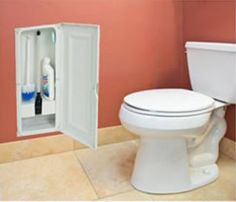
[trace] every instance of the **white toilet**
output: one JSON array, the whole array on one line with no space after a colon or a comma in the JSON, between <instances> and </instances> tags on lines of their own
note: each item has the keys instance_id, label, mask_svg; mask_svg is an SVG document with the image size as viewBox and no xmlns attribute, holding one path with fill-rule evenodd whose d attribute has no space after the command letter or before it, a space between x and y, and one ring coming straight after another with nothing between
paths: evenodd
<instances>
[{"instance_id":1,"label":"white toilet","mask_svg":"<svg viewBox=\"0 0 236 202\"><path fill-rule=\"evenodd\" d=\"M236 44L193 42L186 42L188 64L191 82L193 91L184 89L158 89L142 91L130 94L125 97L119 115L122 125L130 131L140 136L140 143L136 158L133 172L131 182L135 188L142 191L152 193L173 193L182 192L194 189L207 184L215 180L219 174L216 163L219 151L219 143L226 131L225 110L227 105L236 103Z\"/></svg>"}]
</instances>

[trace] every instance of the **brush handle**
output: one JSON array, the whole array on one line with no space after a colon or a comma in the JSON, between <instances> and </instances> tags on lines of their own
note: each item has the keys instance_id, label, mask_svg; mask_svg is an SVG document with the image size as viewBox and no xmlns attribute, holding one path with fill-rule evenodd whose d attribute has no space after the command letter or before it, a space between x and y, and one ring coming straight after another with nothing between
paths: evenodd
<instances>
[{"instance_id":1,"label":"brush handle","mask_svg":"<svg viewBox=\"0 0 236 202\"><path fill-rule=\"evenodd\" d=\"M30 42L30 39L27 35L26 40L26 51L25 55L26 53L25 61L26 59L25 64L26 62L25 68L25 72L26 72L25 76L26 76L25 80L25 84L28 85L30 82L30 70L29 72L30 68L30 56L31 58L30 51L30 47L31 49L30 44L31 46Z\"/></svg>"},{"instance_id":2,"label":"brush handle","mask_svg":"<svg viewBox=\"0 0 236 202\"><path fill-rule=\"evenodd\" d=\"M39 31L37 31L36 36L36 46L37 50L36 61L37 65L36 63L37 71L37 92L41 92L41 70L40 72L41 68L41 62L40 58L41 54L41 45L42 41L41 32Z\"/></svg>"}]
</instances>

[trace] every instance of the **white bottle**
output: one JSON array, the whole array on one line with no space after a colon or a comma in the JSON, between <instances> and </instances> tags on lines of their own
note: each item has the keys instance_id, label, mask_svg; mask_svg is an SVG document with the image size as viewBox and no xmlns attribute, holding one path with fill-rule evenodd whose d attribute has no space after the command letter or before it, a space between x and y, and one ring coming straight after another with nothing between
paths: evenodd
<instances>
[{"instance_id":1,"label":"white bottle","mask_svg":"<svg viewBox=\"0 0 236 202\"><path fill-rule=\"evenodd\" d=\"M50 100L54 100L54 70L52 66L50 64L50 58L46 57L42 59L42 93L44 98Z\"/></svg>"}]
</instances>

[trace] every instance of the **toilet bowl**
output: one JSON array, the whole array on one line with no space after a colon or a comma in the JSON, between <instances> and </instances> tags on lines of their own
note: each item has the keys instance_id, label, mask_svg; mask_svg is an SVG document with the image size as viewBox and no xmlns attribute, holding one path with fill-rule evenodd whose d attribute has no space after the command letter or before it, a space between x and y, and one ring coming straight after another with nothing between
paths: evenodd
<instances>
[{"instance_id":1,"label":"toilet bowl","mask_svg":"<svg viewBox=\"0 0 236 202\"><path fill-rule=\"evenodd\" d=\"M216 163L219 152L219 143L226 131L226 122L224 117L226 106L232 103L236 103L236 83L232 74L236 72L236 45L226 44L191 42L186 43L188 58L188 62L190 70L190 76L193 90L181 89L156 89L137 92L127 95L124 99L120 109L119 117L122 124L128 130L140 136L140 142L131 179L131 184L139 190L150 193L175 193L187 191L206 185L213 181L218 177L219 173ZM228 64L227 71L222 71L222 67L226 68ZM230 85L224 83L229 81ZM223 61L227 60L227 64ZM205 86L201 84L205 82Z\"/></svg>"},{"instance_id":2,"label":"toilet bowl","mask_svg":"<svg viewBox=\"0 0 236 202\"><path fill-rule=\"evenodd\" d=\"M132 132L140 136L140 144L131 181L136 188L143 191L153 193L174 193L187 191L206 184L216 179L218 175L218 170L215 164L218 157L218 145L225 132L224 108L225 104L214 100L209 97L189 90L181 89L160 89L156 90L149 90L131 94L126 96L120 110L120 118L122 125ZM211 145L201 143L201 152L196 152L194 149L205 136L206 131L208 137L212 143ZM224 124L216 124L217 120L214 111L222 111L220 122ZM216 127L222 132L217 135L208 131Z\"/></svg>"}]
</instances>

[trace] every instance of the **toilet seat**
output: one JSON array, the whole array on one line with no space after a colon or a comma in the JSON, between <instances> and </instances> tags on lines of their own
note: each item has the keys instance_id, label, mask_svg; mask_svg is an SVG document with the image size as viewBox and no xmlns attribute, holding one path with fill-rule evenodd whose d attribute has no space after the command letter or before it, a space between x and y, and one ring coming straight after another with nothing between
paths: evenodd
<instances>
[{"instance_id":1,"label":"toilet seat","mask_svg":"<svg viewBox=\"0 0 236 202\"><path fill-rule=\"evenodd\" d=\"M181 112L177 113L160 112L152 111L150 111L139 109L136 108L128 105L124 103L123 102L123 107L127 109L128 111L142 115L152 116L165 117L184 117L200 115L206 113L207 113L213 110L214 108L214 107L203 110L193 112L179 113Z\"/></svg>"},{"instance_id":2,"label":"toilet seat","mask_svg":"<svg viewBox=\"0 0 236 202\"><path fill-rule=\"evenodd\" d=\"M147 90L134 93L130 94L124 98L124 107L128 110L140 114L154 116L166 116L171 117L188 116L192 116L197 115L211 111L215 108L215 100L205 95L192 91L184 89L156 89L152 90Z\"/></svg>"}]
</instances>

